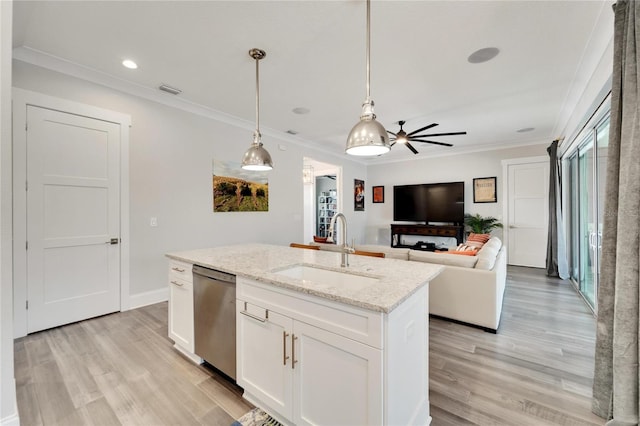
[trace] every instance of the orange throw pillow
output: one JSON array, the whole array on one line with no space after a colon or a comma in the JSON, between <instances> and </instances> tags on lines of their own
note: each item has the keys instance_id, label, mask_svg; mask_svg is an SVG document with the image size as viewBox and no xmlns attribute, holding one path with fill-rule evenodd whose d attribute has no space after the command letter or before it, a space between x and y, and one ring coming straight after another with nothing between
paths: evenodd
<instances>
[{"instance_id":1,"label":"orange throw pillow","mask_svg":"<svg viewBox=\"0 0 640 426\"><path fill-rule=\"evenodd\" d=\"M476 256L478 251L479 250L468 250L466 251L451 251L447 253L452 254L459 255L472 256Z\"/></svg>"},{"instance_id":2,"label":"orange throw pillow","mask_svg":"<svg viewBox=\"0 0 640 426\"><path fill-rule=\"evenodd\" d=\"M476 256L478 251L476 250L456 251L457 250L443 251L436 250L435 253L443 253L459 255L472 256Z\"/></svg>"},{"instance_id":3,"label":"orange throw pillow","mask_svg":"<svg viewBox=\"0 0 640 426\"><path fill-rule=\"evenodd\" d=\"M468 237L466 243L466 245L475 247L478 249L482 248L483 245L491 238L490 234L479 234L471 233Z\"/></svg>"}]
</instances>

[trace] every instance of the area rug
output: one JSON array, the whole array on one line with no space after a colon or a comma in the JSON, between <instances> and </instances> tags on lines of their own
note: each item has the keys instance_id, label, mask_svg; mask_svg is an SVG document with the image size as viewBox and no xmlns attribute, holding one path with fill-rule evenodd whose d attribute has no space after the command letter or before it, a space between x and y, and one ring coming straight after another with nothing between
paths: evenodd
<instances>
[{"instance_id":1,"label":"area rug","mask_svg":"<svg viewBox=\"0 0 640 426\"><path fill-rule=\"evenodd\" d=\"M258 408L253 409L235 421L231 426L282 426L282 424L270 416L265 412Z\"/></svg>"}]
</instances>

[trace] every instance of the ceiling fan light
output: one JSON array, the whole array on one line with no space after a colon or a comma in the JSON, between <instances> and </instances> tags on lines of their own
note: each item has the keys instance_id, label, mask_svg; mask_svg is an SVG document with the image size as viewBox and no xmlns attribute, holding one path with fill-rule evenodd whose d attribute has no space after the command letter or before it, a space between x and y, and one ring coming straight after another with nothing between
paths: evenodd
<instances>
[{"instance_id":1,"label":"ceiling fan light","mask_svg":"<svg viewBox=\"0 0 640 426\"><path fill-rule=\"evenodd\" d=\"M394 142L398 143L405 144L409 141L408 140L406 136L406 132L405 132L401 130L397 134L396 141Z\"/></svg>"},{"instance_id":2,"label":"ceiling fan light","mask_svg":"<svg viewBox=\"0 0 640 426\"><path fill-rule=\"evenodd\" d=\"M273 169L273 163L270 155L263 145L258 134L258 136L254 136L254 141L244 155L242 162L242 169L253 171L268 171Z\"/></svg>"}]
</instances>

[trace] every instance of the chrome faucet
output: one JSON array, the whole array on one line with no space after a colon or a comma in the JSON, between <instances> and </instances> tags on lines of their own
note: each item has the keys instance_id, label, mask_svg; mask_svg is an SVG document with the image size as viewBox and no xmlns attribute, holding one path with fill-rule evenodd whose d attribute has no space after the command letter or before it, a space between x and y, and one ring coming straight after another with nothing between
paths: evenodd
<instances>
[{"instance_id":1,"label":"chrome faucet","mask_svg":"<svg viewBox=\"0 0 640 426\"><path fill-rule=\"evenodd\" d=\"M349 247L347 243L347 224L346 217L342 213L338 213L332 217L329 229L330 229L329 233L333 238L333 231L335 228L335 224L339 216L342 220L341 235L342 242L341 259L341 267L345 267L349 266L348 259L348 254L355 251L353 247ZM335 242L338 243L338 241L334 239Z\"/></svg>"}]
</instances>

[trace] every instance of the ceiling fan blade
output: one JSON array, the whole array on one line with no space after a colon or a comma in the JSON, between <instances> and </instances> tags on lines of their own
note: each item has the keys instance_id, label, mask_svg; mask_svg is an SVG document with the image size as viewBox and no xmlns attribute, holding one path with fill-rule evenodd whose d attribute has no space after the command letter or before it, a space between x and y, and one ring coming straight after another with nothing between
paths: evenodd
<instances>
[{"instance_id":1,"label":"ceiling fan blade","mask_svg":"<svg viewBox=\"0 0 640 426\"><path fill-rule=\"evenodd\" d=\"M393 147L396 143L394 140L390 145L390 147Z\"/></svg>"},{"instance_id":2,"label":"ceiling fan blade","mask_svg":"<svg viewBox=\"0 0 640 426\"><path fill-rule=\"evenodd\" d=\"M452 144L439 142L433 141L416 139L412 139L412 142L420 142L434 144L451 147L454 145Z\"/></svg>"},{"instance_id":3,"label":"ceiling fan blade","mask_svg":"<svg viewBox=\"0 0 640 426\"><path fill-rule=\"evenodd\" d=\"M387 132L388 133L394 136L397 136L397 134L392 132L388 130L386 130Z\"/></svg>"},{"instance_id":4,"label":"ceiling fan blade","mask_svg":"<svg viewBox=\"0 0 640 426\"><path fill-rule=\"evenodd\" d=\"M438 123L433 123L431 124L426 126L422 128L416 130L407 134L407 137L409 137L413 135L421 132L430 128L434 127L438 125Z\"/></svg>"},{"instance_id":5,"label":"ceiling fan blade","mask_svg":"<svg viewBox=\"0 0 640 426\"><path fill-rule=\"evenodd\" d=\"M418 154L418 151L408 142L405 143L405 144L414 154Z\"/></svg>"},{"instance_id":6,"label":"ceiling fan blade","mask_svg":"<svg viewBox=\"0 0 640 426\"><path fill-rule=\"evenodd\" d=\"M415 135L412 137L419 138L425 137L440 136L461 135L464 135L468 133L466 132L451 132L449 133L443 133L429 134L419 135Z\"/></svg>"}]
</instances>

